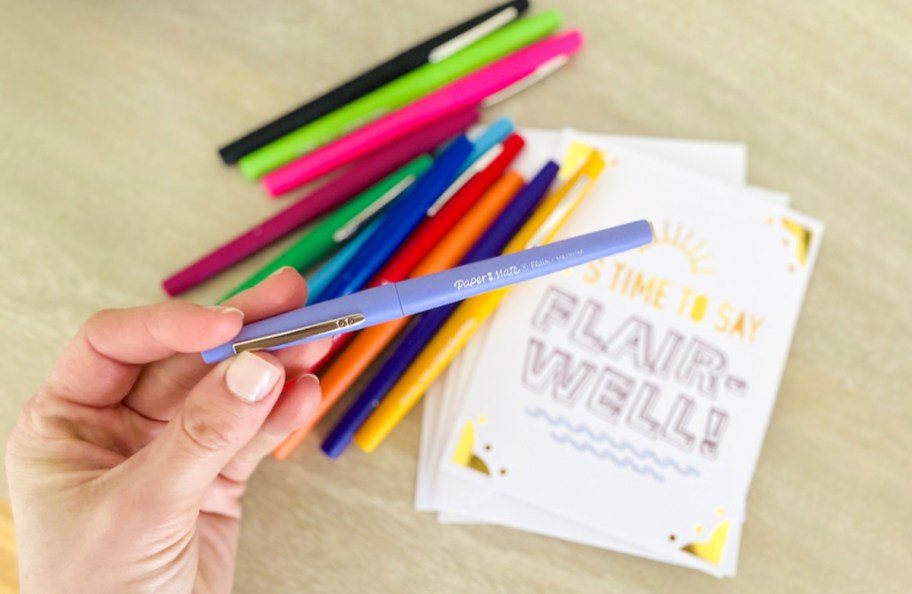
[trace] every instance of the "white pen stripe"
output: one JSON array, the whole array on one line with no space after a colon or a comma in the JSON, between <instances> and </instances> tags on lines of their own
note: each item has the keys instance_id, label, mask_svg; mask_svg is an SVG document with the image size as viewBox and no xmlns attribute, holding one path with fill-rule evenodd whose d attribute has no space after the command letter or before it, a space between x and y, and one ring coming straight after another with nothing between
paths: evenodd
<instances>
[{"instance_id":1,"label":"white pen stripe","mask_svg":"<svg viewBox=\"0 0 912 594\"><path fill-rule=\"evenodd\" d=\"M475 171L480 171L486 168L497 158L503 153L504 148L502 143L498 143L493 146L478 158L474 164Z\"/></svg>"},{"instance_id":2,"label":"white pen stripe","mask_svg":"<svg viewBox=\"0 0 912 594\"><path fill-rule=\"evenodd\" d=\"M559 55L549 60L541 65L528 75L499 91L491 95L482 102L482 107L490 107L498 103L515 95L538 82L552 73L567 63L569 60L569 55Z\"/></svg>"},{"instance_id":3,"label":"white pen stripe","mask_svg":"<svg viewBox=\"0 0 912 594\"><path fill-rule=\"evenodd\" d=\"M437 213L449 200L456 192L475 172L473 167L469 167L449 185L435 202L430 206L426 212L426 216L430 217Z\"/></svg>"},{"instance_id":4,"label":"white pen stripe","mask_svg":"<svg viewBox=\"0 0 912 594\"><path fill-rule=\"evenodd\" d=\"M569 189L561 201L526 244L525 249L538 246L542 244L549 233L566 217L568 213L580 199L580 195L585 189L587 185L591 180L590 176L582 174L571 189Z\"/></svg>"},{"instance_id":5,"label":"white pen stripe","mask_svg":"<svg viewBox=\"0 0 912 594\"><path fill-rule=\"evenodd\" d=\"M432 64L443 60L505 25L520 16L517 7L509 7L463 33L447 41L430 51L428 57L428 62Z\"/></svg>"},{"instance_id":6,"label":"white pen stripe","mask_svg":"<svg viewBox=\"0 0 912 594\"><path fill-rule=\"evenodd\" d=\"M429 217L435 215L470 178L491 164L503 151L503 145L498 143L483 154L454 181L428 209L426 215Z\"/></svg>"},{"instance_id":7,"label":"white pen stripe","mask_svg":"<svg viewBox=\"0 0 912 594\"><path fill-rule=\"evenodd\" d=\"M337 242L341 242L347 239L359 229L361 225L403 192L408 187L415 181L416 175L409 175L401 180L380 197L337 230L332 237L333 241Z\"/></svg>"}]
</instances>

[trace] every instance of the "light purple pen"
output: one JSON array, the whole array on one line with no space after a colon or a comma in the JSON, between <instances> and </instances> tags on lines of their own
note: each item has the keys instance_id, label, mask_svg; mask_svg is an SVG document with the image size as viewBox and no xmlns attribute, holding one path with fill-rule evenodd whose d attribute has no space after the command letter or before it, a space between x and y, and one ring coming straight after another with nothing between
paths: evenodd
<instances>
[{"instance_id":1,"label":"light purple pen","mask_svg":"<svg viewBox=\"0 0 912 594\"><path fill-rule=\"evenodd\" d=\"M215 363L247 350L275 350L380 324L400 317L412 315L491 291L576 266L600 258L649 244L653 239L653 228L647 220L640 220L545 245L475 262L432 274L376 287L294 310L244 326L236 337L225 344L203 352L205 363Z\"/></svg>"}]
</instances>

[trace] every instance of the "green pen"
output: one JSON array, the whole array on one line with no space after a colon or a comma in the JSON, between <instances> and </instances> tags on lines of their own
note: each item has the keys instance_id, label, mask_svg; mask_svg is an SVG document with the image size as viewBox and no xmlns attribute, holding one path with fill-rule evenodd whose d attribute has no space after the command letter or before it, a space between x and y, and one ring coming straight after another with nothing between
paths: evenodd
<instances>
[{"instance_id":1,"label":"green pen","mask_svg":"<svg viewBox=\"0 0 912 594\"><path fill-rule=\"evenodd\" d=\"M258 179L267 173L333 140L423 96L466 74L551 34L560 26L561 14L553 9L537 15L521 19L505 26L469 46L438 61L427 64L254 151L241 158L237 163L245 176L251 179Z\"/></svg>"},{"instance_id":2,"label":"green pen","mask_svg":"<svg viewBox=\"0 0 912 594\"><path fill-rule=\"evenodd\" d=\"M413 183L432 164L433 159L427 155L421 155L356 196L324 218L322 221L279 256L220 299L219 304L237 293L255 285L275 271L286 266L291 266L302 272L312 266L354 235L362 226Z\"/></svg>"}]
</instances>

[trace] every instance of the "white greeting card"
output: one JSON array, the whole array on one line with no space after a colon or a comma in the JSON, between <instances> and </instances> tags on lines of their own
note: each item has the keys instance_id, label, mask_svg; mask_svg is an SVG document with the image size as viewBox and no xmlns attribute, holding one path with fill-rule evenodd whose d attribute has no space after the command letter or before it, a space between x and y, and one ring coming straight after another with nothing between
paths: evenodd
<instances>
[{"instance_id":1,"label":"white greeting card","mask_svg":"<svg viewBox=\"0 0 912 594\"><path fill-rule=\"evenodd\" d=\"M613 141L657 157L676 163L726 182L736 184L744 184L746 177L746 147L742 144L718 142L662 139L575 133L578 137L589 144L597 144L603 141ZM431 495L439 447L429 456L430 448L442 443L438 440L432 440L431 436L438 436L445 432L450 415L437 415L437 406L444 398L444 394L453 394L452 389L443 389L448 377L455 376L462 379L472 372L472 366L460 370L460 361L473 356L482 343L480 331L437 383L431 387L425 407L421 445L422 470L419 474L416 492L416 510L429 511L436 509ZM521 131L527 140L527 155L520 159L521 170L529 175L537 157L550 154L556 155L560 141L560 133L556 131L528 130ZM755 188L750 188L757 196L783 204L788 204L789 198L786 194ZM450 407L458 400L447 396L446 401ZM448 518L457 517L449 513Z\"/></svg>"},{"instance_id":2,"label":"white greeting card","mask_svg":"<svg viewBox=\"0 0 912 594\"><path fill-rule=\"evenodd\" d=\"M701 141L690 141L633 137L596 135L581 135L580 139L590 144L608 140L685 166L693 170L733 184L744 184L746 177L746 148L743 144ZM419 472L415 504L417 510L428 511L438 508L431 496L433 482L436 476L436 462L439 457L439 446L431 453L431 435L438 436L447 430L450 415L436 415L436 405L444 398L440 393L455 394L451 388L444 391L444 383L450 378L462 379L471 374L473 366L461 367L466 357L472 359L483 341L479 331L466 348L466 354L457 358L440 380L432 386L427 399L421 442L423 469ZM532 167L548 156L558 157L561 134L556 131L522 130L528 144L518 163L518 169L528 176L532 174ZM787 195L769 191L770 195L787 202ZM445 400L452 406L457 400L454 396ZM458 516L451 513L447 517L451 519ZM443 444L438 439L434 444ZM435 411L430 416L427 411Z\"/></svg>"},{"instance_id":3,"label":"white greeting card","mask_svg":"<svg viewBox=\"0 0 912 594\"><path fill-rule=\"evenodd\" d=\"M456 521L460 522L483 521L496 523L647 557L662 559L656 555L623 542L604 534L555 516L522 502L474 485L462 489L457 477L445 476L442 497L435 497L436 467L441 441L430 437L442 435L452 415L438 411L442 397L448 412L459 402L466 378L471 376L474 360L483 337L479 335L474 338L464 355L457 359L426 400L421 451L421 463L416 494L416 508L421 509L450 509L439 516L443 522ZM691 168L733 183L743 183L746 166L746 153L743 146L726 143L714 143L611 137L615 141L685 165ZM552 146L557 142L556 134L537 134L532 140L540 144L546 141ZM771 192L769 198L787 203L787 196ZM588 136L586 140L602 140L604 136ZM730 539L737 538L737 534L732 534Z\"/></svg>"},{"instance_id":4,"label":"white greeting card","mask_svg":"<svg viewBox=\"0 0 912 594\"><path fill-rule=\"evenodd\" d=\"M500 356L482 358L460 413L461 427L445 452L443 468L465 480L482 481L545 510L688 565L696 558L714 572L731 564L734 534L743 514L743 503L821 232L819 224L765 200L745 200L741 191L607 142L601 146L617 164L564 230L565 237L647 215L657 223L658 240L648 248L554 278L527 284L514 291L500 309L485 347Z\"/></svg>"}]
</instances>

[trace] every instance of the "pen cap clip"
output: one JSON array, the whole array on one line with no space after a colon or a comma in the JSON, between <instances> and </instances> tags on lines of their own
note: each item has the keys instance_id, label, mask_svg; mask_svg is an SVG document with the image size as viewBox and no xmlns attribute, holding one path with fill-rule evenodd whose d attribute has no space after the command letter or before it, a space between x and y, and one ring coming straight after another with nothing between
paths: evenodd
<instances>
[{"instance_id":1,"label":"pen cap clip","mask_svg":"<svg viewBox=\"0 0 912 594\"><path fill-rule=\"evenodd\" d=\"M520 12L517 7L511 6L493 15L489 18L461 34L434 48L428 55L428 62L432 64L442 61L514 20L519 16Z\"/></svg>"},{"instance_id":2,"label":"pen cap clip","mask_svg":"<svg viewBox=\"0 0 912 594\"><path fill-rule=\"evenodd\" d=\"M330 335L339 331L347 331L354 327L364 324L366 317L362 314L356 313L272 334L235 342L231 345L234 353L240 353L244 351L264 350L281 346L294 342L302 342L306 340L312 340L325 335Z\"/></svg>"},{"instance_id":3,"label":"pen cap clip","mask_svg":"<svg viewBox=\"0 0 912 594\"><path fill-rule=\"evenodd\" d=\"M529 74L490 96L481 103L482 107L490 107L503 101L534 85L554 72L569 62L569 55L563 54L554 57L542 64Z\"/></svg>"},{"instance_id":4,"label":"pen cap clip","mask_svg":"<svg viewBox=\"0 0 912 594\"><path fill-rule=\"evenodd\" d=\"M388 190L376 200L337 230L335 232L332 237L334 241L338 243L347 239L361 228L363 224L405 191L415 181L416 176L412 174L405 177Z\"/></svg>"},{"instance_id":5,"label":"pen cap clip","mask_svg":"<svg viewBox=\"0 0 912 594\"><path fill-rule=\"evenodd\" d=\"M545 242L545 238L558 227L559 223L565 219L582 197L583 193L594 180L587 175L583 174L574 181L573 185L565 195L563 199L549 215L526 245L526 249L541 245Z\"/></svg>"},{"instance_id":6,"label":"pen cap clip","mask_svg":"<svg viewBox=\"0 0 912 594\"><path fill-rule=\"evenodd\" d=\"M604 169L605 161L598 152L593 152L566 183L555 193L558 202L522 248L526 249L544 244L555 234L560 226L586 196Z\"/></svg>"},{"instance_id":7,"label":"pen cap clip","mask_svg":"<svg viewBox=\"0 0 912 594\"><path fill-rule=\"evenodd\" d=\"M429 208L426 214L430 217L436 214L455 194L455 193L467 183L469 179L487 167L503 152L503 144L496 144L483 154L462 173L457 179L453 181L441 195Z\"/></svg>"}]
</instances>

